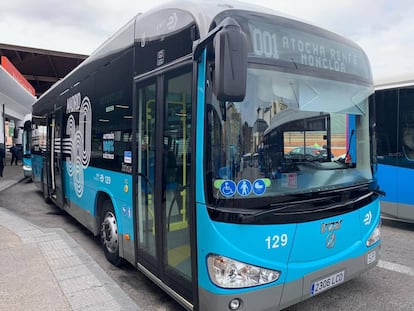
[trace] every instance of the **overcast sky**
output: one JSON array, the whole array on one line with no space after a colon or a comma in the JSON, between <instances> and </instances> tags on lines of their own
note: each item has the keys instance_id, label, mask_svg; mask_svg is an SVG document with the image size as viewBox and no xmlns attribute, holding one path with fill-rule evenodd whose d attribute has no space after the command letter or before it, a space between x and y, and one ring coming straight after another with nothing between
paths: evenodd
<instances>
[{"instance_id":1,"label":"overcast sky","mask_svg":"<svg viewBox=\"0 0 414 311\"><path fill-rule=\"evenodd\" d=\"M82 54L89 54L139 12L143 12L167 0L20 0L2 1L0 12L0 43L10 44ZM409 75L414 76L414 41L412 35L414 28L414 6L412 0L246 0L305 20L343 35L358 43L367 53L373 69L374 80L381 80L390 76Z\"/></svg>"}]
</instances>

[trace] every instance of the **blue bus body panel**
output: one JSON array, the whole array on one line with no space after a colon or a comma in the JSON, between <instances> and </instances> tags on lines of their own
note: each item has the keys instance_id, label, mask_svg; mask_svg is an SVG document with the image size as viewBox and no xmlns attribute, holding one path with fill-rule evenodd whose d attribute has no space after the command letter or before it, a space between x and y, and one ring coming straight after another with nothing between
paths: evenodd
<instances>
[{"instance_id":1,"label":"blue bus body panel","mask_svg":"<svg viewBox=\"0 0 414 311\"><path fill-rule=\"evenodd\" d=\"M230 292L234 293L237 289L226 290L215 286L210 280L206 265L208 253L215 253L250 264L270 269L281 271L281 276L278 281L258 287L267 287L295 281L313 272L355 257L361 256L369 250L365 245L366 241L380 220L379 201L376 200L364 208L348 213L326 219L303 223L279 225L257 225L233 224L214 222L210 220L204 205L198 204L197 209L198 237L199 255L198 253L199 278L200 286L207 291L223 294ZM330 233L335 235L335 245L331 248L327 245ZM287 244L283 247L280 239L283 234L287 234L288 240ZM328 224L329 228L322 232L323 224ZM239 293L252 289L240 289ZM272 243L268 245L269 238Z\"/></svg>"},{"instance_id":2,"label":"blue bus body panel","mask_svg":"<svg viewBox=\"0 0 414 311\"><path fill-rule=\"evenodd\" d=\"M31 158L29 158L23 157L22 160L22 164L23 166L27 166L31 167Z\"/></svg>"},{"instance_id":3,"label":"blue bus body panel","mask_svg":"<svg viewBox=\"0 0 414 311\"><path fill-rule=\"evenodd\" d=\"M23 158L22 161L23 167L24 165L31 166L31 158Z\"/></svg>"},{"instance_id":4,"label":"blue bus body panel","mask_svg":"<svg viewBox=\"0 0 414 311\"><path fill-rule=\"evenodd\" d=\"M377 174L378 182L380 189L386 193L385 197L381 197L381 201L390 202L396 202L404 204L414 205L414 197L413 193L412 182L414 178L414 169L408 168L383 164L378 164L378 169Z\"/></svg>"},{"instance_id":5,"label":"blue bus body panel","mask_svg":"<svg viewBox=\"0 0 414 311\"><path fill-rule=\"evenodd\" d=\"M65 170L64 191L66 200L68 205L75 204L92 216L96 216L95 202L97 197L97 192L103 192L109 195L112 201L118 222L118 226L119 234L124 234L128 233L132 239L134 235L133 231L132 188L132 175L91 167L90 166L83 170L84 183L82 196L78 196L74 188L78 185L73 181L76 180L75 176L69 176L67 167L65 165Z\"/></svg>"},{"instance_id":6,"label":"blue bus body panel","mask_svg":"<svg viewBox=\"0 0 414 311\"><path fill-rule=\"evenodd\" d=\"M381 211L384 216L403 221L412 222L414 221L414 196L412 193L412 181L414 177L414 170L410 167L404 167L405 162L402 166L397 166L395 162L391 165L385 164L379 164L377 173L379 186L381 190L385 192L385 196L381 198ZM399 158L398 161L407 161L409 160Z\"/></svg>"},{"instance_id":7,"label":"blue bus body panel","mask_svg":"<svg viewBox=\"0 0 414 311\"><path fill-rule=\"evenodd\" d=\"M367 252L366 242L380 220L379 199L366 206L356 211L321 220L298 224L292 253L289 259L289 268L287 282L290 282L300 278L310 273L351 258L358 257ZM328 231L322 232L323 223L332 226L332 231ZM334 245L331 249L329 246L329 239L332 238L331 234L335 235Z\"/></svg>"},{"instance_id":8,"label":"blue bus body panel","mask_svg":"<svg viewBox=\"0 0 414 311\"><path fill-rule=\"evenodd\" d=\"M43 162L43 157L39 155L33 154L31 155L32 175L32 180L36 183L38 184L42 182L42 178Z\"/></svg>"}]
</instances>

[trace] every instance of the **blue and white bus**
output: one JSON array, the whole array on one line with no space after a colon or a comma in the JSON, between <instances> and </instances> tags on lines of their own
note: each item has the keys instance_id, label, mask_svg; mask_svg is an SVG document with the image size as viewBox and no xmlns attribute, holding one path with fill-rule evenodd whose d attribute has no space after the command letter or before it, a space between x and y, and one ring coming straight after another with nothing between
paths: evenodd
<instances>
[{"instance_id":1,"label":"blue and white bus","mask_svg":"<svg viewBox=\"0 0 414 311\"><path fill-rule=\"evenodd\" d=\"M22 139L22 159L23 173L25 177L31 177L32 175L31 160L31 143L32 141L31 136L32 132L31 127L31 120L32 116L33 115L29 114L25 116L24 121Z\"/></svg>"},{"instance_id":2,"label":"blue and white bus","mask_svg":"<svg viewBox=\"0 0 414 311\"><path fill-rule=\"evenodd\" d=\"M365 53L354 43L331 32L265 8L229 1L190 2L186 0L167 4L135 17L100 47L76 69L42 96L33 106L33 139L32 154L33 178L42 190L44 197L69 213L101 239L105 257L116 266L127 260L189 310L277 310L311 297L351 279L376 265L380 254L380 212L371 138L368 98L373 91L371 69ZM332 154L334 142L353 158L349 163L334 161L334 157L293 159L285 156L284 145L295 140L296 146L315 145L311 133L316 135L328 154ZM257 165L243 165L243 156L256 153ZM352 132L349 144L335 136L345 137Z\"/></svg>"},{"instance_id":3,"label":"blue and white bus","mask_svg":"<svg viewBox=\"0 0 414 311\"><path fill-rule=\"evenodd\" d=\"M372 96L372 102L374 109L376 124L376 143L378 167L378 182L385 193L385 196L381 198L381 211L384 217L410 222L414 222L414 196L412 193L412 182L414 175L414 78L407 76L400 76L381 81L376 83L374 96Z\"/></svg>"}]
</instances>

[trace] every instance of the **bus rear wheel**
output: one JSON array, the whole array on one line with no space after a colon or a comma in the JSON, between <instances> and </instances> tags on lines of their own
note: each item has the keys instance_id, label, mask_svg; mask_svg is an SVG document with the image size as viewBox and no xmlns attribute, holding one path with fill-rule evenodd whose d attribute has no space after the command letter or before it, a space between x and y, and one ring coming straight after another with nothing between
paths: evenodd
<instances>
[{"instance_id":1,"label":"bus rear wheel","mask_svg":"<svg viewBox=\"0 0 414 311\"><path fill-rule=\"evenodd\" d=\"M103 203L101 213L101 228L100 232L101 242L104 252L105 256L109 262L116 266L121 265L122 261L121 257L119 255L119 240L117 220L115 214L113 206L110 200L105 200Z\"/></svg>"}]
</instances>

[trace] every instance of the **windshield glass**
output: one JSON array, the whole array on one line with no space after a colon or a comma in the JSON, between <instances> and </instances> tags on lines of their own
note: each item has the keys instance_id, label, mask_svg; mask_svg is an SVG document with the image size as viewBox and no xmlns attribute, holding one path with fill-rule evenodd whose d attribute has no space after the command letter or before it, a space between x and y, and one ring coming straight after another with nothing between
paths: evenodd
<instances>
[{"instance_id":1,"label":"windshield glass","mask_svg":"<svg viewBox=\"0 0 414 311\"><path fill-rule=\"evenodd\" d=\"M275 71L255 67L248 69L246 97L243 102L219 102L213 98L207 113L207 124L206 147L207 182L215 199L237 199L276 196L319 191L355 185L371 181L368 105L367 99L372 89L368 86L321 79L314 77Z\"/></svg>"}]
</instances>

